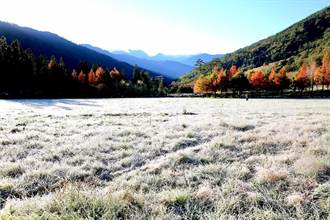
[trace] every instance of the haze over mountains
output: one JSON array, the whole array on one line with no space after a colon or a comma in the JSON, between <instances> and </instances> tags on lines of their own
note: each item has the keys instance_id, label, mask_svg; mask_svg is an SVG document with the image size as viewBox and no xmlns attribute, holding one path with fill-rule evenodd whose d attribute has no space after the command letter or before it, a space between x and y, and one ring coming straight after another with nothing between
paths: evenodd
<instances>
[{"instance_id":1,"label":"haze over mountains","mask_svg":"<svg viewBox=\"0 0 330 220\"><path fill-rule=\"evenodd\" d=\"M96 63L111 69L115 67L120 70L125 70L126 75L130 78L135 64L149 72L150 76L156 76L163 75L165 83L169 83L173 80L178 78L182 75L193 70L195 62L200 58L207 62L211 61L214 57L219 58L223 56L221 55L198 54L194 55L174 56L159 54L154 56L150 56L141 50L119 51L110 52L87 44L83 45L78 45L68 40L53 33L40 31L27 27L22 27L18 25L0 21L0 36L5 36L9 43L16 39L19 40L24 48L30 48L35 54L39 55L43 54L49 57L53 55L57 58L63 58L68 68L71 69L76 68L81 61L85 61L91 64Z\"/></svg>"},{"instance_id":2,"label":"haze over mountains","mask_svg":"<svg viewBox=\"0 0 330 220\"><path fill-rule=\"evenodd\" d=\"M197 60L201 58L204 62L208 62L216 58L220 58L224 56L221 54L213 55L205 53L201 54L191 55L167 55L159 53L153 56L148 55L147 53L141 50L115 51L110 52L106 50L87 44L82 44L82 46L100 53L107 55L120 61L126 62L132 65L137 65L143 68L166 75L172 78L177 79L185 73L192 71Z\"/></svg>"},{"instance_id":3,"label":"haze over mountains","mask_svg":"<svg viewBox=\"0 0 330 220\"><path fill-rule=\"evenodd\" d=\"M159 53L153 56L148 55L148 54L141 50L128 50L128 52L124 51L112 51L113 54L122 54L129 55L140 58L152 60L157 61L173 61L182 63L189 66L194 66L196 62L198 59L202 59L204 62L208 62L216 58L220 58L224 56L224 54L214 54L214 55L206 53L202 53L189 55L170 55Z\"/></svg>"}]
</instances>

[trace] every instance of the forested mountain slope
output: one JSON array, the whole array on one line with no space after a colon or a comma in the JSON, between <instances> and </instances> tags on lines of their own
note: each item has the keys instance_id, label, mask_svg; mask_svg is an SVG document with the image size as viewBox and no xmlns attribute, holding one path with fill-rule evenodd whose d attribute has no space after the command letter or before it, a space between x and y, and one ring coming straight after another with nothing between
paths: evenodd
<instances>
[{"instance_id":1,"label":"forested mountain slope","mask_svg":"<svg viewBox=\"0 0 330 220\"><path fill-rule=\"evenodd\" d=\"M233 65L237 65L243 71L271 63L276 63L282 66L286 66L288 71L296 71L301 65L312 57L319 63L321 62L322 52L324 49L330 46L330 7L327 7L294 24L286 29L274 35L231 53L227 54L222 58L214 60L183 76L179 81L182 82L190 82L196 79L201 74L206 74L210 72L215 65L229 68Z\"/></svg>"},{"instance_id":2,"label":"forested mountain slope","mask_svg":"<svg viewBox=\"0 0 330 220\"><path fill-rule=\"evenodd\" d=\"M41 54L45 55L49 57L53 55L58 59L62 57L67 67L71 69L76 68L81 61L85 61L91 64L98 64L106 68L111 69L115 67L119 70L125 70L125 72L129 78L132 76L133 66L128 64L124 62L119 61L106 55L84 47L76 44L57 35L49 32L44 32L35 30L31 28L23 27L13 24L4 22L0 22L0 36L5 36L9 43L16 39L19 40L24 48L30 48L37 55ZM148 71L151 76L161 75L152 71ZM169 82L170 80L167 76L164 81Z\"/></svg>"}]
</instances>

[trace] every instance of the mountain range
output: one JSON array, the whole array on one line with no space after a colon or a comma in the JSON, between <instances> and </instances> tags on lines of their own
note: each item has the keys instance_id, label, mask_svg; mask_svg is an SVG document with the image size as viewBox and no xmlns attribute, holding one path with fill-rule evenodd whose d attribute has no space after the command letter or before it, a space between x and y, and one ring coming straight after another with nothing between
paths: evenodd
<instances>
[{"instance_id":1,"label":"mountain range","mask_svg":"<svg viewBox=\"0 0 330 220\"><path fill-rule=\"evenodd\" d=\"M125 62L116 59L108 55L87 48L74 43L53 33L40 31L27 27L22 27L15 24L4 22L0 22L0 36L5 36L8 43L18 39L24 48L29 48L37 55L45 55L49 58L54 55L58 59L63 58L67 68L72 69L77 67L81 61L85 61L91 64L100 64L105 68L109 68L111 69L115 67L119 70L124 70L128 78L132 78L133 66ZM164 83L168 84L175 79L164 74ZM160 73L147 69L145 69L152 77L161 75Z\"/></svg>"},{"instance_id":2,"label":"mountain range","mask_svg":"<svg viewBox=\"0 0 330 220\"><path fill-rule=\"evenodd\" d=\"M0 36L5 36L8 42L10 43L15 40L19 40L24 48L30 48L37 55L46 55L48 58L53 55L58 59L62 57L68 69L76 68L81 61L85 61L91 64L99 64L106 68L113 68L115 67L120 70L124 70L128 78L131 78L133 70L133 66L136 65L148 72L152 77L161 75L164 76L164 82L167 84L173 80L178 78L185 73L192 71L196 60L203 59L206 63L216 57L221 57L222 55L199 54L195 55L173 56L162 54L158 54L154 56L150 56L141 50L117 51L110 52L103 49L86 44L79 45L55 34L50 32L40 31L27 27L22 27L15 24L0 21Z\"/></svg>"},{"instance_id":3,"label":"mountain range","mask_svg":"<svg viewBox=\"0 0 330 220\"><path fill-rule=\"evenodd\" d=\"M207 53L192 55L167 55L159 53L159 54L152 56L141 50L115 51L110 52L101 48L93 46L89 44L82 44L80 45L95 51L109 56L118 60L128 63L132 65L137 65L140 67L156 72L160 73L167 76L171 78L177 79L185 73L192 71L197 60L201 58L204 62L208 62L216 58L220 58L224 55L220 54L212 55Z\"/></svg>"},{"instance_id":4,"label":"mountain range","mask_svg":"<svg viewBox=\"0 0 330 220\"><path fill-rule=\"evenodd\" d=\"M214 55L206 53L202 53L190 55L168 55L161 53L159 53L153 56L148 55L148 54L141 50L128 50L128 52L124 51L112 51L113 54L128 55L129 55L140 58L145 59L157 61L173 61L181 63L189 66L194 67L198 59L202 59L204 62L208 62L216 58L220 58L224 56L224 54L214 54Z\"/></svg>"}]
</instances>

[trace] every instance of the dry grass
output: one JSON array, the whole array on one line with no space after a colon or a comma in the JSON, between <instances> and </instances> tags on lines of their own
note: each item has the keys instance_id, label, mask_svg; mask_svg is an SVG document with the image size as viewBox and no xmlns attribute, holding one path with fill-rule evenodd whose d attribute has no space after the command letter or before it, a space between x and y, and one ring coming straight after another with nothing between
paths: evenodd
<instances>
[{"instance_id":1,"label":"dry grass","mask_svg":"<svg viewBox=\"0 0 330 220\"><path fill-rule=\"evenodd\" d=\"M257 100L187 99L172 99L63 100L0 101L0 206L2 219L328 219L330 211L330 110L330 100Z\"/></svg>"},{"instance_id":2,"label":"dry grass","mask_svg":"<svg viewBox=\"0 0 330 220\"><path fill-rule=\"evenodd\" d=\"M283 181L287 179L288 175L287 171L283 170L279 170L278 166L273 168L269 168L267 169L263 168L259 169L257 173L256 174L256 178L257 182L262 184L265 183L271 183L271 184L275 183L279 181Z\"/></svg>"}]
</instances>

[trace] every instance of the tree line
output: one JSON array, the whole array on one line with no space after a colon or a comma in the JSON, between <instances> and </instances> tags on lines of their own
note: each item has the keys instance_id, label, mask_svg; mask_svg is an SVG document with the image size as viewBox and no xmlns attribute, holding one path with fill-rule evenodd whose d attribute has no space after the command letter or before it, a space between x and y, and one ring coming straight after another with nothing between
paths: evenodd
<instances>
[{"instance_id":1,"label":"tree line","mask_svg":"<svg viewBox=\"0 0 330 220\"><path fill-rule=\"evenodd\" d=\"M31 97L41 98L56 97L136 97L163 96L167 93L167 89L164 85L162 77L150 77L148 72L138 68L138 66L134 66L133 72L131 76L127 77L124 69L120 71L115 68L109 69L97 64L90 64L85 61L81 61L74 70L70 70L66 68L64 60L60 57L59 61L55 56L47 57L43 55L36 56L31 49L24 49L18 40L15 40L9 44L3 35L0 39L0 97L16 98Z\"/></svg>"},{"instance_id":2,"label":"tree line","mask_svg":"<svg viewBox=\"0 0 330 220\"><path fill-rule=\"evenodd\" d=\"M273 65L269 65L254 69L246 72L240 71L236 65L232 65L229 69L221 68L215 65L211 73L199 77L195 82L193 86L193 92L196 94L207 93L224 92L229 90L239 94L243 91L252 90L277 91L281 92L284 90L300 91L301 92L308 88L312 90L316 87L323 90L326 88L328 89L330 84L330 56L329 51L326 50L323 56L322 63L318 65L316 61L312 61L308 64L304 62L299 69L299 71L295 73L287 71L285 67L282 67L278 69Z\"/></svg>"}]
</instances>

